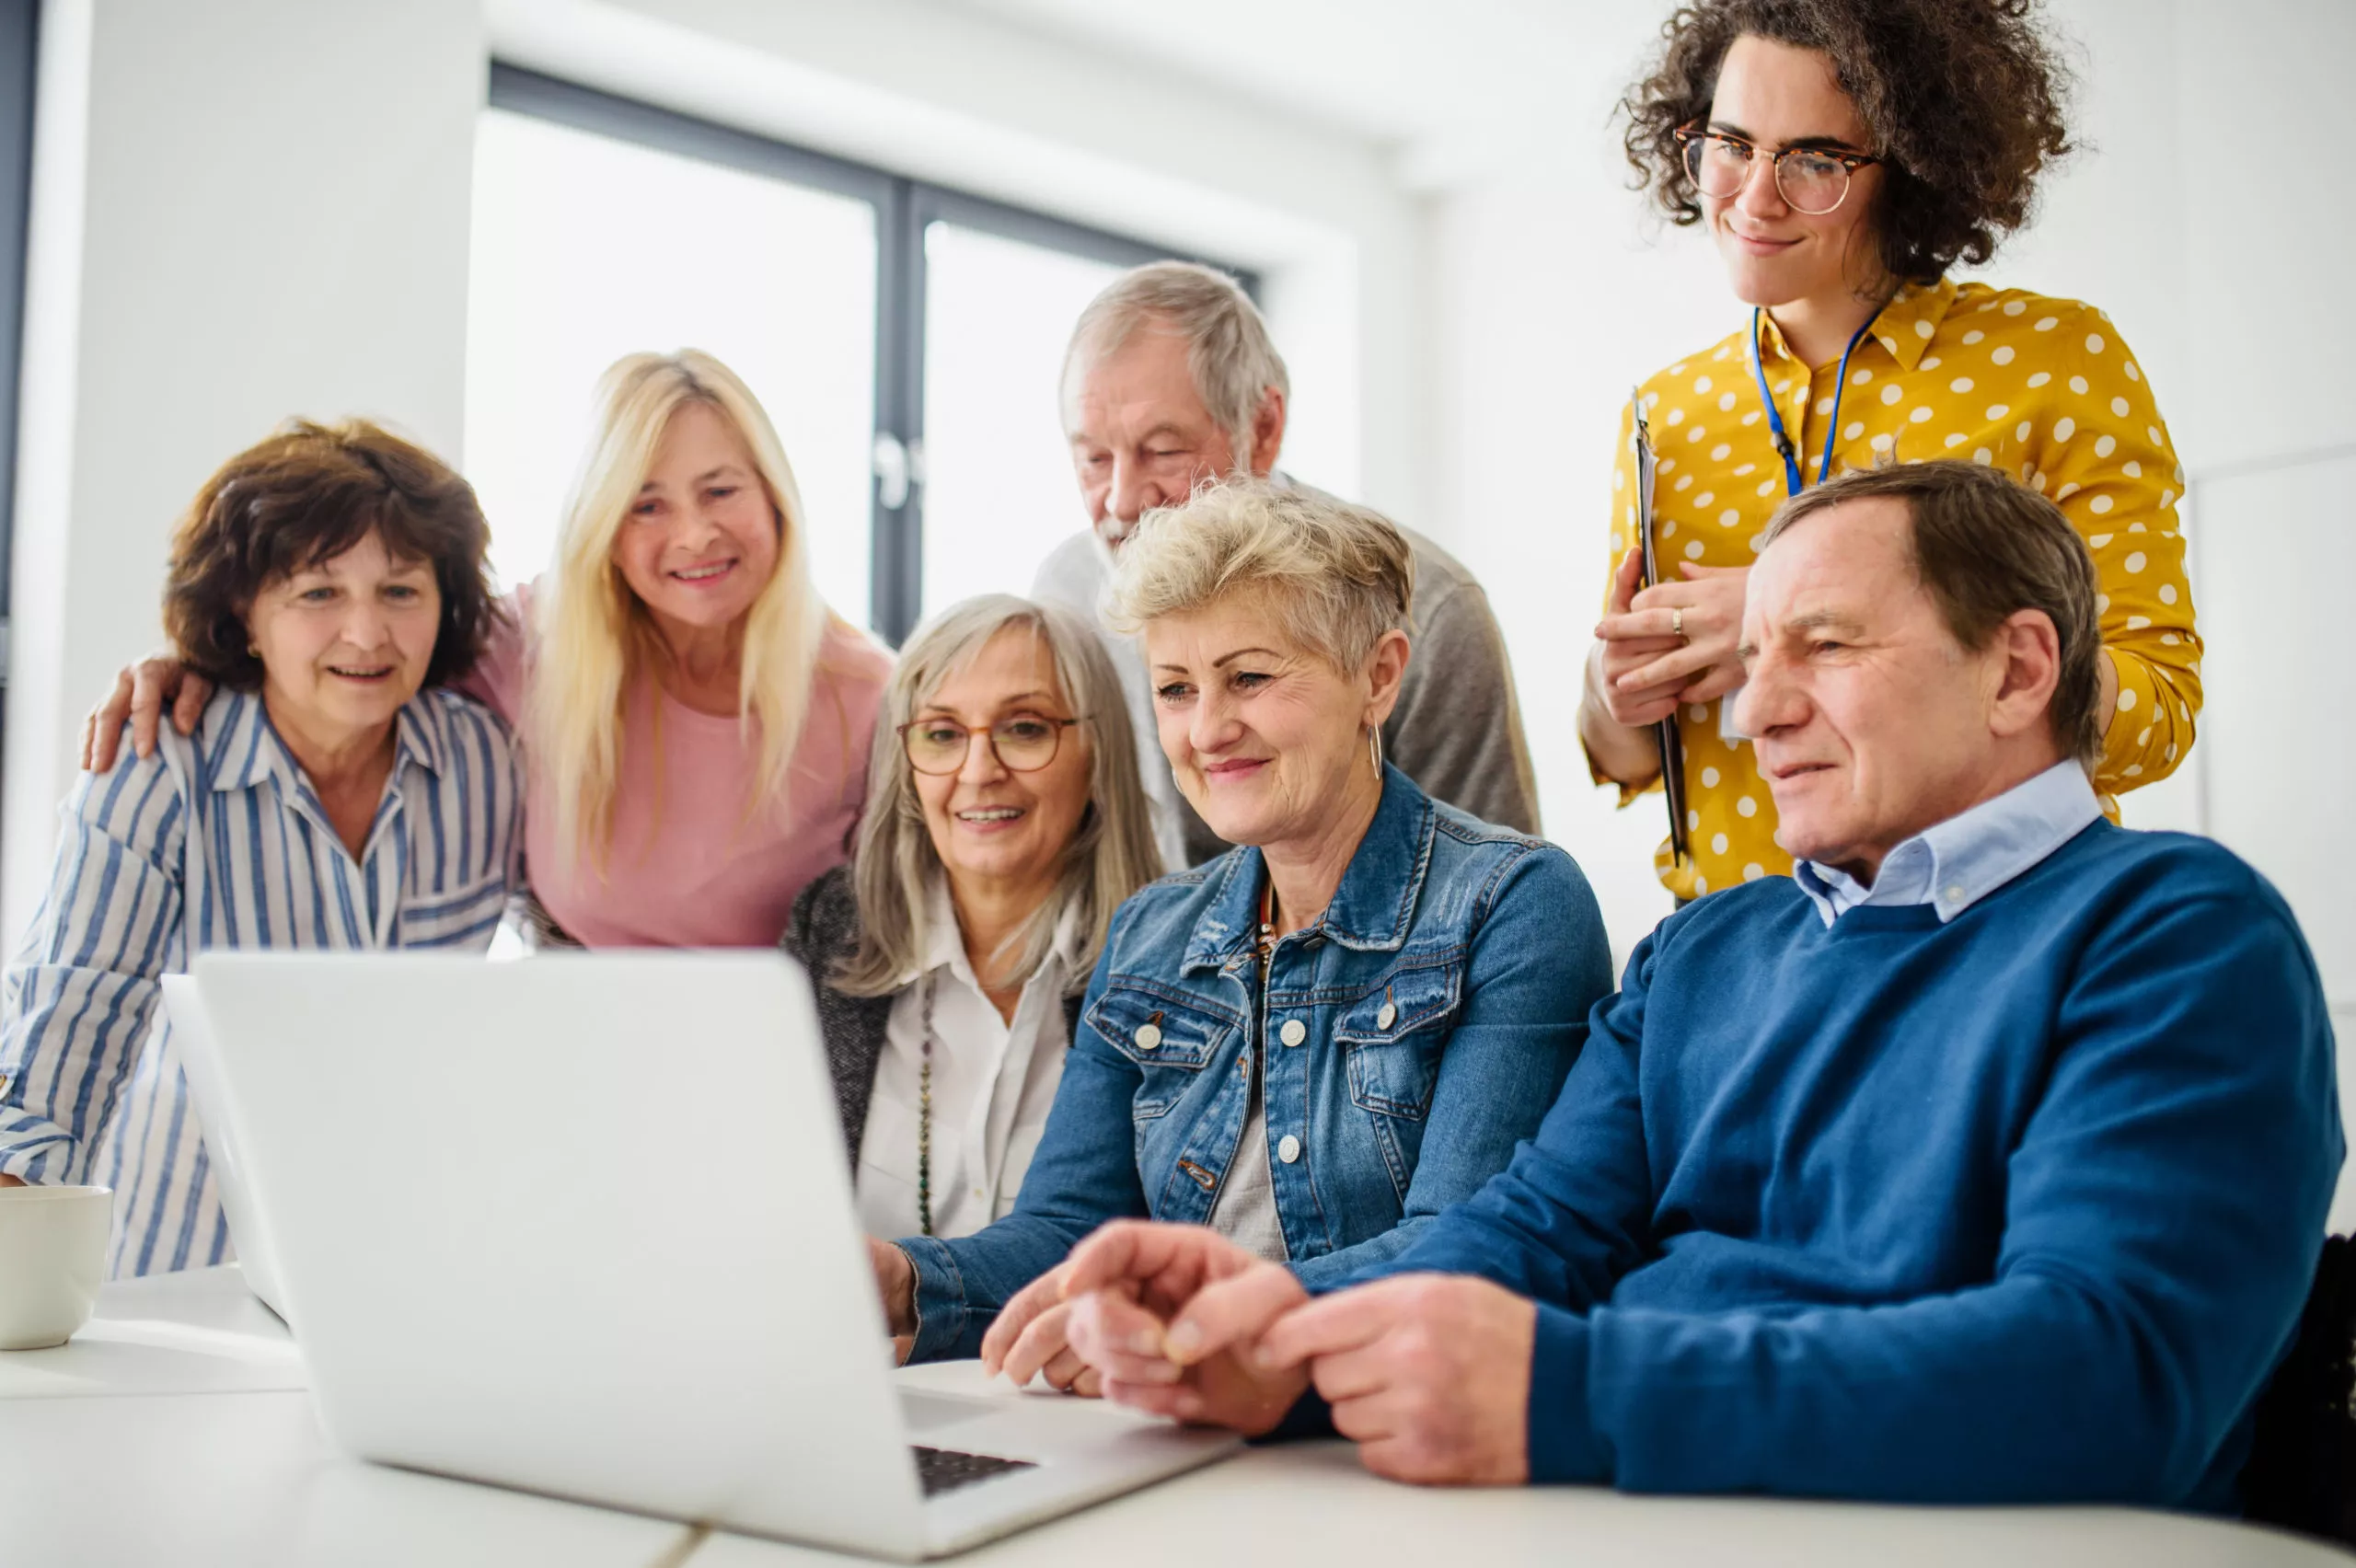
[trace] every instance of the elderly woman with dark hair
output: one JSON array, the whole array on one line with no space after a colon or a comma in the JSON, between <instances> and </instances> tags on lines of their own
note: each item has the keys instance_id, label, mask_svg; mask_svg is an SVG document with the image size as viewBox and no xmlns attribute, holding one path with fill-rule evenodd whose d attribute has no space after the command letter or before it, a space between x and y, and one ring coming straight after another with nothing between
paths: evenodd
<instances>
[{"instance_id":1,"label":"elderly woman with dark hair","mask_svg":"<svg viewBox=\"0 0 2356 1568\"><path fill-rule=\"evenodd\" d=\"M979 1354L1020 1378L1087 1388L1067 1343L1052 1272L1094 1227L1125 1216L1206 1223L1310 1283L1338 1278L1402 1250L1444 1206L1472 1195L1536 1129L1583 1043L1588 1009L1609 989L1609 953L1593 894L1563 849L1441 805L1381 756L1380 728L1400 693L1415 577L1410 544L1385 518L1311 491L1236 479L1146 518L1115 569L1111 605L1123 628L1142 633L1163 751L1186 798L1233 850L1133 895L1114 917L1087 993L1052 1115L1013 1211L974 1236L903 1238L873 1249L888 1326L922 1358Z\"/></svg>"},{"instance_id":2,"label":"elderly woman with dark hair","mask_svg":"<svg viewBox=\"0 0 2356 1568\"><path fill-rule=\"evenodd\" d=\"M232 1245L167 1026L151 1035L162 974L181 972L204 949L487 949L516 877L519 789L514 743L498 718L445 686L472 669L499 613L484 573L489 530L467 482L426 452L363 421L328 427L300 421L229 461L202 490L174 535L163 614L179 661L216 686L192 736L167 730L155 754L79 779L63 809L64 829L48 894L8 975L0 1028L0 1184L103 1182L118 1193L110 1273L133 1275L223 1262Z\"/></svg>"},{"instance_id":3,"label":"elderly woman with dark hair","mask_svg":"<svg viewBox=\"0 0 2356 1568\"><path fill-rule=\"evenodd\" d=\"M825 874L798 898L782 946L811 968L863 1226L876 1235L963 1236L1011 1210L1061 1079L1085 985L1117 906L1160 870L1126 712L1110 658L1092 631L1066 612L1007 595L983 595L943 610L907 641L885 694L869 764L869 798L853 863Z\"/></svg>"}]
</instances>

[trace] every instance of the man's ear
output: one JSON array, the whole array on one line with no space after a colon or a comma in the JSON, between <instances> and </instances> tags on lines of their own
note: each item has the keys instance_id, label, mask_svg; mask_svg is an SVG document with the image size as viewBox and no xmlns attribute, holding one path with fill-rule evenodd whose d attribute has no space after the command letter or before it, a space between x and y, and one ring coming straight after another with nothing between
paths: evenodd
<instances>
[{"instance_id":1,"label":"man's ear","mask_svg":"<svg viewBox=\"0 0 2356 1568\"><path fill-rule=\"evenodd\" d=\"M1274 468L1277 461L1287 423L1286 398L1284 392L1274 386L1265 387L1253 418L1251 433L1252 446L1247 466L1253 475L1265 479Z\"/></svg>"},{"instance_id":2,"label":"man's ear","mask_svg":"<svg viewBox=\"0 0 2356 1568\"><path fill-rule=\"evenodd\" d=\"M2049 714L2058 685L2060 671L2060 638L2052 619L2042 610L2026 609L2015 612L1998 628L1991 647L1998 661L1996 686L1991 697L1989 720L1992 732L2005 738L2050 723Z\"/></svg>"}]
</instances>

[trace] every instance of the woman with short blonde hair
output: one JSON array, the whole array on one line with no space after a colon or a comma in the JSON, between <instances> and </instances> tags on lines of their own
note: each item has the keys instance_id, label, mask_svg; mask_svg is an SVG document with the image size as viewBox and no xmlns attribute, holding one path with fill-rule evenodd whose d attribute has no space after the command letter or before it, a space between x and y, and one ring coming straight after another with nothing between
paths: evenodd
<instances>
[{"instance_id":1,"label":"woman with short blonde hair","mask_svg":"<svg viewBox=\"0 0 2356 1568\"><path fill-rule=\"evenodd\" d=\"M886 692L869 766L871 796L854 863L821 876L798 901L783 946L811 968L863 1223L877 1234L964 1235L1011 1210L1060 1081L1082 989L1098 959L1115 908L1160 870L1126 708L1109 657L1092 630L1065 612L1006 595L984 595L950 607L914 633Z\"/></svg>"}]
</instances>

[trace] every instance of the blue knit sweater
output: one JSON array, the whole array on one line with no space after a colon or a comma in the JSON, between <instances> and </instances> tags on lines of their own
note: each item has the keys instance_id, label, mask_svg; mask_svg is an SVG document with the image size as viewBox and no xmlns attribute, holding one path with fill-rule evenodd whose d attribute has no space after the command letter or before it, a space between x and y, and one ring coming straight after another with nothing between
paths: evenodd
<instances>
[{"instance_id":1,"label":"blue knit sweater","mask_svg":"<svg viewBox=\"0 0 2356 1568\"><path fill-rule=\"evenodd\" d=\"M1528 1423L1532 1479L1603 1482L1639 1491L1741 1492L1943 1502L2099 1500L2235 1512L2255 1400L2287 1346L2308 1287L2342 1150L2330 1028L2315 964L2282 899L2246 865L2209 841L2096 825L1945 926L1931 906L1854 908L1830 928L1788 878L1765 879L1703 900L1665 922L1635 952L1619 994L1596 1007L1585 1052L1537 1138L1472 1199L1447 1212L1382 1274L1436 1270L1484 1275L1540 1302Z\"/></svg>"}]
</instances>

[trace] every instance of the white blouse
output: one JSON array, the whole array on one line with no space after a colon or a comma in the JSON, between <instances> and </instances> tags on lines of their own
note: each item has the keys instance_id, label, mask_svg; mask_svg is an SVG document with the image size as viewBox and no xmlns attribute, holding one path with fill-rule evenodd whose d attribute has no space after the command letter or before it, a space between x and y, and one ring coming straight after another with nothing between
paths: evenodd
<instances>
[{"instance_id":1,"label":"white blouse","mask_svg":"<svg viewBox=\"0 0 2356 1568\"><path fill-rule=\"evenodd\" d=\"M894 1238L920 1234L918 1182L923 996L928 977L934 987L930 1191L934 1235L955 1238L978 1230L1011 1210L1051 1109L1068 1044L1065 1004L1076 949L1076 918L1068 909L1058 925L1049 957L1024 985L1011 1023L1003 1020L973 974L947 887L937 881L928 904L923 970L909 975L893 1001L862 1136L855 1186L861 1228L872 1236Z\"/></svg>"}]
</instances>

